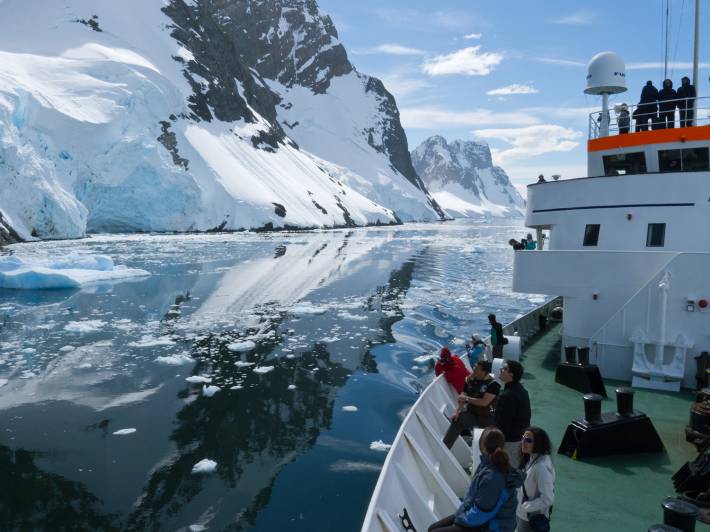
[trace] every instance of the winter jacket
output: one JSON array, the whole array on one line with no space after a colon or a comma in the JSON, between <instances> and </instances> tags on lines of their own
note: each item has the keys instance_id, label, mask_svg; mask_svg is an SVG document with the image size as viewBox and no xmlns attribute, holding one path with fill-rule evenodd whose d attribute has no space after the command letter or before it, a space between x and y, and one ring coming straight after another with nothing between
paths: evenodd
<instances>
[{"instance_id":1,"label":"winter jacket","mask_svg":"<svg viewBox=\"0 0 710 532\"><path fill-rule=\"evenodd\" d=\"M640 103L644 104L651 103L656 103L658 99L658 90L652 85L645 85L642 90L640 99Z\"/></svg>"},{"instance_id":2,"label":"winter jacket","mask_svg":"<svg viewBox=\"0 0 710 532\"><path fill-rule=\"evenodd\" d=\"M470 372L458 355L453 355L449 363L445 363L441 361L437 362L435 366L435 373L438 377L443 372L446 380L456 389L457 393L462 393L466 377L470 374Z\"/></svg>"},{"instance_id":3,"label":"winter jacket","mask_svg":"<svg viewBox=\"0 0 710 532\"><path fill-rule=\"evenodd\" d=\"M672 87L672 81L668 79L663 81L663 88L658 92L659 110L662 112L674 111L677 102L668 100L677 100L677 95L676 91Z\"/></svg>"},{"instance_id":4,"label":"winter jacket","mask_svg":"<svg viewBox=\"0 0 710 532\"><path fill-rule=\"evenodd\" d=\"M630 126L630 116L628 110L622 110L619 114L617 120L618 126L620 130L624 129L628 130Z\"/></svg>"},{"instance_id":5,"label":"winter jacket","mask_svg":"<svg viewBox=\"0 0 710 532\"><path fill-rule=\"evenodd\" d=\"M527 391L520 382L508 382L499 396L497 402L495 413L495 424L504 434L507 442L519 442L522 438L525 429L530 426L531 413L529 396Z\"/></svg>"},{"instance_id":6,"label":"winter jacket","mask_svg":"<svg viewBox=\"0 0 710 532\"><path fill-rule=\"evenodd\" d=\"M491 345L495 346L498 345L503 345L503 337L504 337L502 325L497 322L491 326L490 336L491 340ZM519 249L524 250L526 246L522 245Z\"/></svg>"},{"instance_id":7,"label":"winter jacket","mask_svg":"<svg viewBox=\"0 0 710 532\"><path fill-rule=\"evenodd\" d=\"M696 98L696 92L695 87L691 84L682 84L676 91L677 98ZM686 109L692 107L692 101L688 101L684 101L678 102L678 107L682 109Z\"/></svg>"},{"instance_id":8,"label":"winter jacket","mask_svg":"<svg viewBox=\"0 0 710 532\"><path fill-rule=\"evenodd\" d=\"M517 516L525 521L529 520L528 514L541 513L549 517L550 509L554 502L554 483L556 475L552 461L549 455L532 455L530 460L524 469L525 475L524 487L528 497L527 501L523 502L524 495L522 487L518 489L518 503L516 511Z\"/></svg>"},{"instance_id":9,"label":"winter jacket","mask_svg":"<svg viewBox=\"0 0 710 532\"><path fill-rule=\"evenodd\" d=\"M658 90L652 85L645 85L642 90L639 104L638 104L637 109L634 113L634 118L643 121L653 117L643 115L653 115L657 113L658 109L657 103L658 97Z\"/></svg>"},{"instance_id":10,"label":"winter jacket","mask_svg":"<svg viewBox=\"0 0 710 532\"><path fill-rule=\"evenodd\" d=\"M503 473L494 466L486 455L481 455L481 462L475 472L470 486L460 506L455 514L455 523L461 526L477 527L494 532L514 532L516 527L515 512L517 505L517 490L522 484L524 479L522 473L518 470L512 469L507 473Z\"/></svg>"}]
</instances>

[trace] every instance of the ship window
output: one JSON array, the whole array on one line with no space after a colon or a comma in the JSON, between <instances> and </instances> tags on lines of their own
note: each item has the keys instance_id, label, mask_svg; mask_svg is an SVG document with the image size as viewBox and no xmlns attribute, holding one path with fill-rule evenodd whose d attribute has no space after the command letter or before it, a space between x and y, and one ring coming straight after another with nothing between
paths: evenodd
<instances>
[{"instance_id":1,"label":"ship window","mask_svg":"<svg viewBox=\"0 0 710 532\"><path fill-rule=\"evenodd\" d=\"M707 170L710 168L709 163L709 148L695 148L668 150L661 150L658 152L659 164L659 172L700 171Z\"/></svg>"},{"instance_id":2,"label":"ship window","mask_svg":"<svg viewBox=\"0 0 710 532\"><path fill-rule=\"evenodd\" d=\"M599 237L600 228L600 224L587 224L585 228L583 246L597 246Z\"/></svg>"},{"instance_id":3,"label":"ship window","mask_svg":"<svg viewBox=\"0 0 710 532\"><path fill-rule=\"evenodd\" d=\"M649 223L648 226L646 247L662 247L664 246L666 223Z\"/></svg>"},{"instance_id":4,"label":"ship window","mask_svg":"<svg viewBox=\"0 0 710 532\"><path fill-rule=\"evenodd\" d=\"M646 166L645 155L643 152L635 152L633 153L623 153L612 155L603 156L603 162L605 175L609 176L629 174L638 174L647 172Z\"/></svg>"}]
</instances>

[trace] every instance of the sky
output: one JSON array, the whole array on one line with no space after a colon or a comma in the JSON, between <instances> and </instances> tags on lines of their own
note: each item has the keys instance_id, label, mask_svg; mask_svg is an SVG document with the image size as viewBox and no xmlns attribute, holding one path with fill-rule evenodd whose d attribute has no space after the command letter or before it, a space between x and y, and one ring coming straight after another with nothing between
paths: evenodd
<instances>
[{"instance_id":1,"label":"sky","mask_svg":"<svg viewBox=\"0 0 710 532\"><path fill-rule=\"evenodd\" d=\"M396 99L411 150L433 134L455 139L486 141L491 146L494 162L505 169L518 189L536 180L538 174L560 174L563 179L585 176L588 114L601 108L601 97L584 95L586 64L597 52L614 51L625 59L628 92L611 97L611 103L637 103L642 86L650 79L659 89L664 75L666 2L669 6L668 75L678 87L682 75L692 77L694 0L637 0L581 2L550 0L317 0L321 9L332 17L350 60L360 72L379 77ZM707 95L710 70L710 3L701 13L699 96Z\"/></svg>"}]
</instances>

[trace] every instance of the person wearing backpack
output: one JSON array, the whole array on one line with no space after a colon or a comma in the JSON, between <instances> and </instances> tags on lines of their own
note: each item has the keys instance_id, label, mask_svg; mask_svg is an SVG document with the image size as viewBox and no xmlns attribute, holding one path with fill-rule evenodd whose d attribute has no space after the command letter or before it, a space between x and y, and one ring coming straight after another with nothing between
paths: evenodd
<instances>
[{"instance_id":1,"label":"person wearing backpack","mask_svg":"<svg viewBox=\"0 0 710 532\"><path fill-rule=\"evenodd\" d=\"M521 469L525 474L524 484L518 490L518 503L516 511L517 525L516 532L548 532L550 528L550 516L554 499L554 491L555 471L550 457L551 445L549 437L545 431L538 427L529 427L524 432L520 448L521 456Z\"/></svg>"},{"instance_id":2,"label":"person wearing backpack","mask_svg":"<svg viewBox=\"0 0 710 532\"><path fill-rule=\"evenodd\" d=\"M480 442L481 461L473 476L470 486L461 504L455 513L433 524L428 528L428 532L482 532L487 531L514 532L516 526L515 517L515 509L517 505L517 490L522 486L523 478L522 472L511 467L508 456L504 449L505 439L501 431L492 426L483 431Z\"/></svg>"},{"instance_id":3,"label":"person wearing backpack","mask_svg":"<svg viewBox=\"0 0 710 532\"><path fill-rule=\"evenodd\" d=\"M490 337L493 358L503 358L503 347L505 343L507 343L503 333L503 328L501 324L497 322L495 314L488 314L488 320L491 326Z\"/></svg>"}]
</instances>

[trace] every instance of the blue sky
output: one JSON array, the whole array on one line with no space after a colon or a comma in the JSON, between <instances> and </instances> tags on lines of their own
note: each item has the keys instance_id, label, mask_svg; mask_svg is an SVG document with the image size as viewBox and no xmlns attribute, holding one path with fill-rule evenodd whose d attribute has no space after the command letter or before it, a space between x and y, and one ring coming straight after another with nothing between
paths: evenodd
<instances>
[{"instance_id":1,"label":"blue sky","mask_svg":"<svg viewBox=\"0 0 710 532\"><path fill-rule=\"evenodd\" d=\"M659 87L663 77L665 0L598 0L593 2L474 0L319 0L320 8L332 17L352 62L360 72L380 77L396 98L411 150L434 133L447 138L485 140L492 146L494 158L518 185L532 182L538 174L562 174L563 178L579 177L586 173L587 114L602 105L598 97L583 95L587 61L596 53L607 50L618 52L626 61L628 92L612 97L612 102L636 103L645 80L652 80ZM669 76L677 87L683 75L692 76L693 0L670 0ZM706 5L701 17L700 94L707 95L710 60L710 6Z\"/></svg>"}]
</instances>

